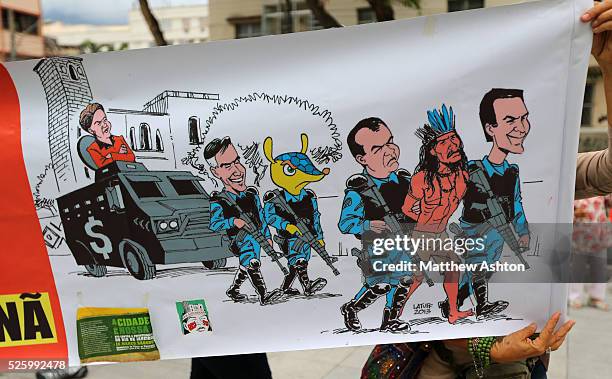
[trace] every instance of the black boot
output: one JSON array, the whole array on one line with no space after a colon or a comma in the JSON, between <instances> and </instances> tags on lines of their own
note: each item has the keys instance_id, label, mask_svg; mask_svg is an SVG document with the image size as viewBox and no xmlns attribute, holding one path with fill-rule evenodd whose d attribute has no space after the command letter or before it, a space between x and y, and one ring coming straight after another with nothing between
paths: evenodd
<instances>
[{"instance_id":1,"label":"black boot","mask_svg":"<svg viewBox=\"0 0 612 379\"><path fill-rule=\"evenodd\" d=\"M392 301L392 307L390 308L385 307L383 313L383 319L380 327L380 331L386 331L394 333L401 333L409 331L410 327L409 323L399 320L400 315L408 296L409 288L402 286L398 286L394 294Z\"/></svg>"},{"instance_id":2,"label":"black boot","mask_svg":"<svg viewBox=\"0 0 612 379\"><path fill-rule=\"evenodd\" d=\"M239 292L240 287L247 277L247 272L241 267L239 267L234 278L231 286L226 292L227 296L231 299L236 302L240 302L246 300L247 296Z\"/></svg>"},{"instance_id":3,"label":"black boot","mask_svg":"<svg viewBox=\"0 0 612 379\"><path fill-rule=\"evenodd\" d=\"M366 308L377 300L381 296L385 294L389 291L390 287L388 284L382 283L369 288L358 298L350 300L349 302L342 305L340 309L344 319L345 326L352 331L356 331L361 329L361 325L357 315L358 312Z\"/></svg>"},{"instance_id":4,"label":"black boot","mask_svg":"<svg viewBox=\"0 0 612 379\"><path fill-rule=\"evenodd\" d=\"M474 273L472 280L472 286L474 291L474 295L476 299L476 315L477 319L492 315L497 314L506 309L509 304L507 301L496 301L492 303L488 301L488 285L485 273Z\"/></svg>"},{"instance_id":5,"label":"black boot","mask_svg":"<svg viewBox=\"0 0 612 379\"><path fill-rule=\"evenodd\" d=\"M460 309L464 302L470 295L469 288L469 284L465 283L459 287L457 299L457 309ZM448 319L450 312L450 306L448 298L443 301L439 302L438 305L441 311L442 316L447 319Z\"/></svg>"},{"instance_id":6,"label":"black boot","mask_svg":"<svg viewBox=\"0 0 612 379\"><path fill-rule=\"evenodd\" d=\"M323 278L318 278L310 282L307 271L308 266L308 262L300 259L296 262L295 267L299 280L304 290L304 295L310 296L319 291L323 289L327 283L327 280Z\"/></svg>"},{"instance_id":7,"label":"black boot","mask_svg":"<svg viewBox=\"0 0 612 379\"><path fill-rule=\"evenodd\" d=\"M465 301L470 295L470 287L468 283L465 283L459 287L457 298L457 305L458 309L462 307Z\"/></svg>"},{"instance_id":8,"label":"black boot","mask_svg":"<svg viewBox=\"0 0 612 379\"><path fill-rule=\"evenodd\" d=\"M281 286L281 291L286 295L293 296L298 295L301 293L296 289L291 287L292 284L296 276L296 270L294 266L289 265L289 272L284 278L283 282Z\"/></svg>"},{"instance_id":9,"label":"black boot","mask_svg":"<svg viewBox=\"0 0 612 379\"><path fill-rule=\"evenodd\" d=\"M279 288L267 293L265 283L263 277L259 268L260 264L258 260L252 260L247 268L247 272L252 284L259 296L260 304L265 305L273 301L278 299L282 294Z\"/></svg>"}]
</instances>

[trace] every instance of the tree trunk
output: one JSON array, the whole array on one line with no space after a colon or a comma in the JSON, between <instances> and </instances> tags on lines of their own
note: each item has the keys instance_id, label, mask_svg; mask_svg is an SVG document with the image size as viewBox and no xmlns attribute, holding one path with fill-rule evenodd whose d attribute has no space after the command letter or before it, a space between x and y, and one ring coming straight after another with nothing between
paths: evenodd
<instances>
[{"instance_id":1,"label":"tree trunk","mask_svg":"<svg viewBox=\"0 0 612 379\"><path fill-rule=\"evenodd\" d=\"M376 16L378 22L394 20L395 19L394 15L394 11L391 5L391 0L367 0L374 12Z\"/></svg>"},{"instance_id":2,"label":"tree trunk","mask_svg":"<svg viewBox=\"0 0 612 379\"><path fill-rule=\"evenodd\" d=\"M139 0L141 11L146 22L154 38L155 42L157 46L163 46L168 45L160 28L159 24L157 20L151 11L147 0Z\"/></svg>"},{"instance_id":3,"label":"tree trunk","mask_svg":"<svg viewBox=\"0 0 612 379\"><path fill-rule=\"evenodd\" d=\"M286 0L283 9L283 15L281 21L281 33L285 34L294 33L293 27L292 4L292 0Z\"/></svg>"},{"instance_id":4,"label":"tree trunk","mask_svg":"<svg viewBox=\"0 0 612 379\"><path fill-rule=\"evenodd\" d=\"M320 25L324 28L328 28L341 27L343 26L326 10L324 5L322 4L322 0L306 0L307 5Z\"/></svg>"}]
</instances>

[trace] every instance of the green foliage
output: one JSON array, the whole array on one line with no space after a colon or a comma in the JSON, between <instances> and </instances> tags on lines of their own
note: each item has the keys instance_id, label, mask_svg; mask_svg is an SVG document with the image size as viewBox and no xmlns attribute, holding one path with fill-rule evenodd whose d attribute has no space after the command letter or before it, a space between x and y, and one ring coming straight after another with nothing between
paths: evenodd
<instances>
[{"instance_id":1,"label":"green foliage","mask_svg":"<svg viewBox=\"0 0 612 379\"><path fill-rule=\"evenodd\" d=\"M79 47L82 53L91 53L106 52L113 51L128 50L128 43L124 42L116 49L112 44L98 44L90 40L85 40Z\"/></svg>"}]
</instances>

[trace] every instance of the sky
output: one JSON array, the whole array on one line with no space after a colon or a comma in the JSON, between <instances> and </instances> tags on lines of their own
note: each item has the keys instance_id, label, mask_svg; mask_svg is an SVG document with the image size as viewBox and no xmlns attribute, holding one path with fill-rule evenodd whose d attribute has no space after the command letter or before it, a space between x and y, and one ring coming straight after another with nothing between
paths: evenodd
<instances>
[{"instance_id":1,"label":"sky","mask_svg":"<svg viewBox=\"0 0 612 379\"><path fill-rule=\"evenodd\" d=\"M81 23L96 24L122 24L127 23L128 11L139 1L131 0L105 0L101 1L95 0L41 0L45 21L60 21L71 24ZM208 0L148 0L151 7L182 5L205 4Z\"/></svg>"}]
</instances>

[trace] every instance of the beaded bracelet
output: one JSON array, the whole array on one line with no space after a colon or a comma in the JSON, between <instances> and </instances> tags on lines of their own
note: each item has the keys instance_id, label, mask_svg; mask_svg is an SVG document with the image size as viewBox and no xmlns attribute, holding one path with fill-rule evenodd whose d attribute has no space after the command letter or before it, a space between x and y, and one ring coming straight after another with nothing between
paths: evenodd
<instances>
[{"instance_id":1,"label":"beaded bracelet","mask_svg":"<svg viewBox=\"0 0 612 379\"><path fill-rule=\"evenodd\" d=\"M496 337L476 337L468 339L468 350L473 360L476 373L479 378L482 378L484 375L484 370L491 364L490 351L492 347L496 340Z\"/></svg>"}]
</instances>

